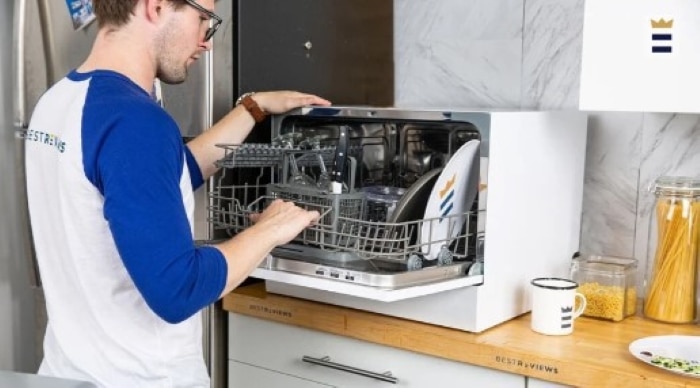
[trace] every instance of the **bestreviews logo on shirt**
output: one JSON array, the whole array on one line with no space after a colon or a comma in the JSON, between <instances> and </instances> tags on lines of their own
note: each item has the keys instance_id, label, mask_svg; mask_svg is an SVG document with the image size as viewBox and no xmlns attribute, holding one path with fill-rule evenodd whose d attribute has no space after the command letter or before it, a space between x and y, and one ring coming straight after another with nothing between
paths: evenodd
<instances>
[{"instance_id":1,"label":"bestreviews logo on shirt","mask_svg":"<svg viewBox=\"0 0 700 388\"><path fill-rule=\"evenodd\" d=\"M66 147L66 143L58 136L54 134L46 132L35 130L30 129L19 133L19 137L24 139L27 141L31 141L48 145L56 148L61 153L65 152Z\"/></svg>"}]
</instances>

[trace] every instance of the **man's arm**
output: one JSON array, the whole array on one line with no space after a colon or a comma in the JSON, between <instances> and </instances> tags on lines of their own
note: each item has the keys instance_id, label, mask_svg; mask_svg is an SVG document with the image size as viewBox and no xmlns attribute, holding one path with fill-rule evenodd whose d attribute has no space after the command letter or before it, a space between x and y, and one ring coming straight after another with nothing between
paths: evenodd
<instances>
[{"instance_id":1,"label":"man's arm","mask_svg":"<svg viewBox=\"0 0 700 388\"><path fill-rule=\"evenodd\" d=\"M205 180L218 170L214 163L225 156L222 148L216 147L216 144L241 144L252 129L255 123L253 118L242 105L236 107L208 130L198 136L187 144L195 158ZM314 95L290 91L277 91L273 92L263 92L255 93L252 97L263 111L269 114L276 114L283 113L295 108L310 105L320 105L325 106L330 105L329 101Z\"/></svg>"},{"instance_id":2,"label":"man's arm","mask_svg":"<svg viewBox=\"0 0 700 388\"><path fill-rule=\"evenodd\" d=\"M222 297L229 293L245 279L276 246L289 242L305 228L318 219L320 215L317 211L307 211L295 205L291 202L286 202L278 199L272 202L262 213L255 215L255 224L251 227L238 234L233 238L216 246L223 254L227 262L228 268L227 282L221 295Z\"/></svg>"},{"instance_id":3,"label":"man's arm","mask_svg":"<svg viewBox=\"0 0 700 388\"><path fill-rule=\"evenodd\" d=\"M255 224L226 242L216 245L226 260L228 268L226 284L221 296L228 294L246 278L275 247L290 241L320 216L317 211L307 211L291 203L276 200L254 219ZM252 116L242 105L236 107L210 129L191 141L187 144L199 166L205 180L217 171L215 162L225 156L224 151L215 144L241 144L256 124ZM283 113L295 108L310 105L328 106L330 102L317 96L292 91L256 92L252 97L261 109L268 114Z\"/></svg>"}]
</instances>

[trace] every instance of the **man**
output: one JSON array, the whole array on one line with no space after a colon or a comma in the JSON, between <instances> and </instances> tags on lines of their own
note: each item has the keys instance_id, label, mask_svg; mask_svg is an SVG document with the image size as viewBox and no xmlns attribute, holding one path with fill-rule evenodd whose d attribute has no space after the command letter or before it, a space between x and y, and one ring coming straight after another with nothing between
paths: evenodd
<instances>
[{"instance_id":1,"label":"man","mask_svg":"<svg viewBox=\"0 0 700 388\"><path fill-rule=\"evenodd\" d=\"M253 115L279 113L304 105L329 105L326 99L291 91L257 93L200 136L184 146L175 121L148 96L156 78L171 84L185 81L188 67L212 46L210 39L221 21L213 12L213 0L94 0L94 11L101 27L90 55L81 66L47 91L35 109L26 140L28 198L35 245L46 296L48 323L44 344L45 357L38 373L93 382L102 387L202 387L210 385L202 355L200 310L235 288L275 246L289 241L320 215L278 200L257 216L255 225L220 245L196 248L192 240L193 190L216 171L214 162L224 155L214 144L242 142L254 125Z\"/></svg>"}]
</instances>

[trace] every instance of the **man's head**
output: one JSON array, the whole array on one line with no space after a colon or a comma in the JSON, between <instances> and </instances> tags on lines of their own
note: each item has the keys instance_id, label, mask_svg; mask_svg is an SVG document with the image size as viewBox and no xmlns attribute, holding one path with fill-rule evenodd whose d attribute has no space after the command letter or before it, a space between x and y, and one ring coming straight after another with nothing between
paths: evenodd
<instances>
[{"instance_id":1,"label":"man's head","mask_svg":"<svg viewBox=\"0 0 700 388\"><path fill-rule=\"evenodd\" d=\"M94 12L100 26L111 25L118 27L123 25L128 22L138 0L94 0L93 5Z\"/></svg>"},{"instance_id":2,"label":"man's head","mask_svg":"<svg viewBox=\"0 0 700 388\"><path fill-rule=\"evenodd\" d=\"M93 7L95 15L100 27L108 25L115 27L119 27L127 24L134 13L134 11L139 0L93 0ZM168 0L177 8L184 6L186 4L185 0Z\"/></svg>"},{"instance_id":3,"label":"man's head","mask_svg":"<svg viewBox=\"0 0 700 388\"><path fill-rule=\"evenodd\" d=\"M138 36L151 42L153 58L157 77L167 83L180 83L185 80L188 68L202 53L210 48L209 40L221 23L221 19L213 13L214 0L93 0L95 14L101 27L116 30L133 28L132 24L137 25Z\"/></svg>"}]
</instances>

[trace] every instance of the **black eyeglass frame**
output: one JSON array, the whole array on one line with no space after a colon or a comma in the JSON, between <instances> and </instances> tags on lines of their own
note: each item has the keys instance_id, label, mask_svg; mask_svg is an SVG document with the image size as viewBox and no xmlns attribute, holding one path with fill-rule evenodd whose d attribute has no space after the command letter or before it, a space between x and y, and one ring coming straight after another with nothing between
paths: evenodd
<instances>
[{"instance_id":1,"label":"black eyeglass frame","mask_svg":"<svg viewBox=\"0 0 700 388\"><path fill-rule=\"evenodd\" d=\"M219 28L223 21L219 16L212 12L208 10L193 0L184 0L187 4L191 6L200 12L206 15L211 19L215 20L214 24L209 27L205 33L204 42L206 42L210 40Z\"/></svg>"}]
</instances>

